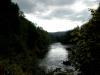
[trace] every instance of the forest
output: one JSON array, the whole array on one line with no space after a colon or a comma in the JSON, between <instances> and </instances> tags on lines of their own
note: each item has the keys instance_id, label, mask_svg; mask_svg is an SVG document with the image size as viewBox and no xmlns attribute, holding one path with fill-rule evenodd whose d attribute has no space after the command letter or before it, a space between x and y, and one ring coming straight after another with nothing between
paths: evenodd
<instances>
[{"instance_id":1,"label":"forest","mask_svg":"<svg viewBox=\"0 0 100 75\"><path fill-rule=\"evenodd\" d=\"M72 30L68 32L67 31L65 37L67 38L63 39L66 41L63 42L62 40L62 43L67 43L65 44L69 43L72 44L72 47L68 48L69 54L69 62L70 60L73 65L74 67L75 65L76 70L79 70L81 72L80 75L100 75L100 71L99 73L100 69L100 4L97 10L90 9L90 10L92 17L88 22L84 24L80 27L77 27Z\"/></svg>"},{"instance_id":2,"label":"forest","mask_svg":"<svg viewBox=\"0 0 100 75\"><path fill-rule=\"evenodd\" d=\"M0 5L0 10L1 8L0 15L0 75L34 75L40 75L38 71L37 73L38 69L37 65L38 63L38 59L42 59L47 51L48 51L48 46L50 43L50 41L49 36L47 31L45 31L40 27L35 27L37 26L33 23L29 21L24 17L24 13L21 11L20 10L17 4L12 3L11 0L1 0L2 5Z\"/></svg>"},{"instance_id":3,"label":"forest","mask_svg":"<svg viewBox=\"0 0 100 75\"><path fill-rule=\"evenodd\" d=\"M68 56L70 63L76 68L74 69L80 71L80 74L77 75L100 75L100 3L97 10L91 9L90 10L92 17L88 22L84 24L80 27L77 27L69 31L67 31L63 33L59 32L60 33L50 33L44 30L43 29L43 28L36 26L36 24L26 19L24 13L20 10L18 5L12 2L10 1L12 0L2 0L0 1L2 5L0 5L0 75L53 75L52 73L50 74L45 74L45 73L38 65L38 63L39 59L43 59L46 54L48 51L48 46L52 43L57 41L62 43L63 44L70 44L72 45L68 50L69 55ZM62 74L60 75L64 75L66 74Z\"/></svg>"}]
</instances>

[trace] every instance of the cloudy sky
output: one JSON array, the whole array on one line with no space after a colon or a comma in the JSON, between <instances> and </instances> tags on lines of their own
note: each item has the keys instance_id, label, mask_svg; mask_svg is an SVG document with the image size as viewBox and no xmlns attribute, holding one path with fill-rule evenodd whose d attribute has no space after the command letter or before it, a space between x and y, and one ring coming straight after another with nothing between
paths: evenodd
<instances>
[{"instance_id":1,"label":"cloudy sky","mask_svg":"<svg viewBox=\"0 0 100 75\"><path fill-rule=\"evenodd\" d=\"M77 26L81 26L83 24L91 18L90 12L88 11L90 7L91 8L96 9L98 6L98 2L99 4L100 0L12 0L13 2L17 2L22 12L23 11L24 13L26 18L35 23L39 26L43 27L43 29L49 32L52 32L63 31L72 29Z\"/></svg>"}]
</instances>

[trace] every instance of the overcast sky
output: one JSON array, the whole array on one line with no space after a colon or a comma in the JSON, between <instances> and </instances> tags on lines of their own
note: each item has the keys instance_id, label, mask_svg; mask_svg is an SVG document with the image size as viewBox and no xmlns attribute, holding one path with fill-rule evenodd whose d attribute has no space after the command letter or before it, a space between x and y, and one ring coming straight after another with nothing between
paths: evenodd
<instances>
[{"instance_id":1,"label":"overcast sky","mask_svg":"<svg viewBox=\"0 0 100 75\"><path fill-rule=\"evenodd\" d=\"M89 10L88 12L89 8L91 8L96 9L98 6L98 4L100 0L13 0L11 1L17 2L19 6L21 11L23 11L26 17L26 18L35 23L39 26L43 27L43 29L49 32L52 32L63 31L72 29L77 26L81 26L83 24L87 21L88 21L91 16Z\"/></svg>"}]
</instances>

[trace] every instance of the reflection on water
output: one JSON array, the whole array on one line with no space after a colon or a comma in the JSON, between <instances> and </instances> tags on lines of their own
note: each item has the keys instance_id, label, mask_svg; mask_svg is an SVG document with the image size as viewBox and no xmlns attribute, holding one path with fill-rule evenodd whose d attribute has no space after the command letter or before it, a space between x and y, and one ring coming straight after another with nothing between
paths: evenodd
<instances>
[{"instance_id":1,"label":"reflection on water","mask_svg":"<svg viewBox=\"0 0 100 75\"><path fill-rule=\"evenodd\" d=\"M40 66L45 67L46 70L50 70L58 68L62 68L62 70L66 68L66 66L62 64L64 62L62 61L68 60L68 53L66 49L65 50L66 46L64 46L60 43L55 43L51 45L50 44L49 51L46 56L42 61L40 64Z\"/></svg>"}]
</instances>

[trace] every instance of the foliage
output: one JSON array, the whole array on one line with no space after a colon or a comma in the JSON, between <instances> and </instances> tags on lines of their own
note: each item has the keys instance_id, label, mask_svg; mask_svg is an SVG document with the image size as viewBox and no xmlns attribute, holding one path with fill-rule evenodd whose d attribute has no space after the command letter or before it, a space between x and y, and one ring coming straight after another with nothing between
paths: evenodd
<instances>
[{"instance_id":1,"label":"foliage","mask_svg":"<svg viewBox=\"0 0 100 75\"><path fill-rule=\"evenodd\" d=\"M92 18L85 24L80 28L76 28L72 31L71 35L74 37L71 38L71 42L72 41L74 46L69 49L69 58L72 63L73 63L77 70L78 68L82 73L82 75L100 75L100 71L99 73L100 67L100 53L99 55L100 51L100 28L99 30L100 26L100 5L99 8L96 10L91 10L92 16Z\"/></svg>"},{"instance_id":2,"label":"foliage","mask_svg":"<svg viewBox=\"0 0 100 75\"><path fill-rule=\"evenodd\" d=\"M38 62L38 60L44 56L47 51L47 48L50 43L49 40L49 36L47 32L42 29L38 27L33 23L27 20L24 15L23 12L21 12L17 4L12 3L11 0L1 0L2 5L0 5L0 10L1 8L0 15L0 73L3 73L1 75L34 75L40 75L41 71L39 71Z\"/></svg>"}]
</instances>

